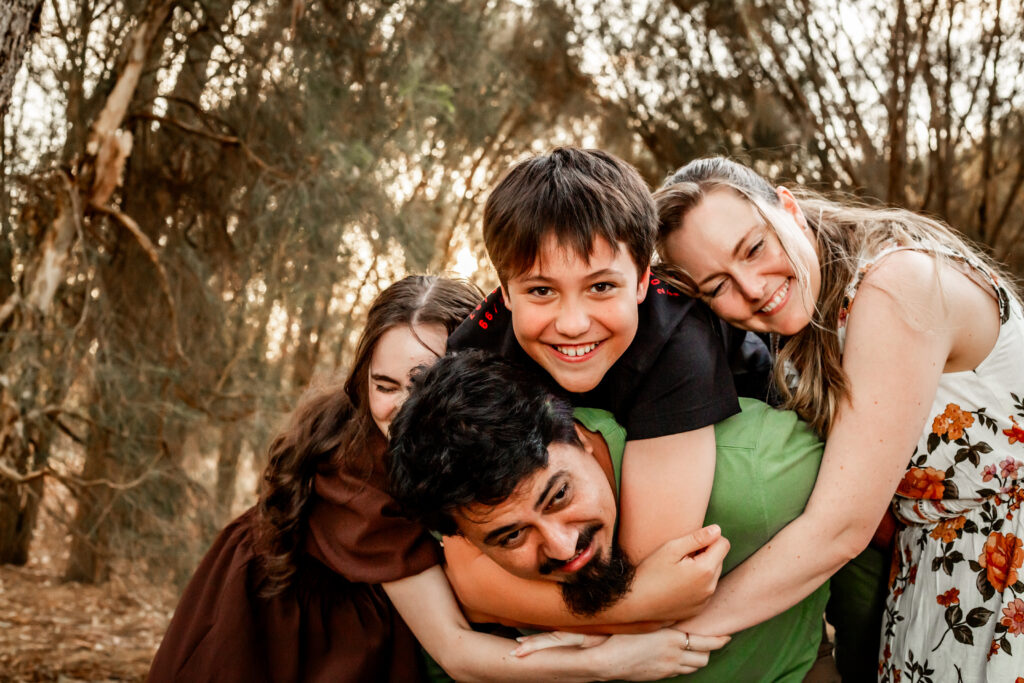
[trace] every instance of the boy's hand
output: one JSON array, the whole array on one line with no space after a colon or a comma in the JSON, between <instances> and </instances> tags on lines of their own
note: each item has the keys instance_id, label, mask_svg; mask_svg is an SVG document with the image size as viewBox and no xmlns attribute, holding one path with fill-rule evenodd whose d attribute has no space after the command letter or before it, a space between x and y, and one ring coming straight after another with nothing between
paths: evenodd
<instances>
[{"instance_id":1,"label":"boy's hand","mask_svg":"<svg viewBox=\"0 0 1024 683\"><path fill-rule=\"evenodd\" d=\"M701 612L713 594L722 571L722 563L730 547L728 540L722 537L720 526L711 525L686 536L667 542L639 564L631 593L636 620L684 619Z\"/></svg>"}]
</instances>

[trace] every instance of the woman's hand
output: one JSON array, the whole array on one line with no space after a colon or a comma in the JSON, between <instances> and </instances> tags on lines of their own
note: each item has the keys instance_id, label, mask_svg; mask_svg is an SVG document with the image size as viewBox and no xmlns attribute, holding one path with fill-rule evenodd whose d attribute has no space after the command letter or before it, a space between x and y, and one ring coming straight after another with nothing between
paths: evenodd
<instances>
[{"instance_id":1,"label":"woman's hand","mask_svg":"<svg viewBox=\"0 0 1024 683\"><path fill-rule=\"evenodd\" d=\"M520 644L512 653L519 657L525 657L531 653L550 648L565 648L593 649L593 655L604 659L608 664L608 678L639 681L658 680L682 674L692 673L709 663L709 653L724 646L730 639L726 636L706 636L691 634L672 628L666 628L648 634L603 636L561 632L542 633L517 639Z\"/></svg>"},{"instance_id":2,"label":"woman's hand","mask_svg":"<svg viewBox=\"0 0 1024 683\"><path fill-rule=\"evenodd\" d=\"M711 525L686 536L667 542L639 564L631 593L634 621L647 620L671 620L684 619L699 613L709 601L716 588L722 569L722 563L730 547L728 540L722 537L720 526Z\"/></svg>"}]
</instances>

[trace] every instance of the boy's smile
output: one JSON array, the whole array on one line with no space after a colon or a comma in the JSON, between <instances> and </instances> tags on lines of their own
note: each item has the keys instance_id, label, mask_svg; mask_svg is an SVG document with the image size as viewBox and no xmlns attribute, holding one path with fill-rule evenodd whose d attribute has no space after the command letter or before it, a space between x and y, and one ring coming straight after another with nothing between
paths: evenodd
<instances>
[{"instance_id":1,"label":"boy's smile","mask_svg":"<svg viewBox=\"0 0 1024 683\"><path fill-rule=\"evenodd\" d=\"M641 277L624 244L619 243L616 248L600 237L594 240L588 261L559 245L553 236L546 239L532 268L509 279L502 289L506 304L511 311L514 333L521 347L566 390L579 394L594 389L631 343L636 333L638 321L638 305L646 297L648 280L646 271Z\"/></svg>"}]
</instances>

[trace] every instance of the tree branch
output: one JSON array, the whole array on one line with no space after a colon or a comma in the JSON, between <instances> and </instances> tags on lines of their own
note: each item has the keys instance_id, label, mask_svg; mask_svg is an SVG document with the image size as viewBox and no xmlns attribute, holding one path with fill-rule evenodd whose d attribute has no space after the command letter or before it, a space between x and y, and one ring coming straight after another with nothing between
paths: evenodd
<instances>
[{"instance_id":1,"label":"tree branch","mask_svg":"<svg viewBox=\"0 0 1024 683\"><path fill-rule=\"evenodd\" d=\"M215 141L224 145L239 147L249 160L261 169L279 178L289 180L292 176L271 166L254 153L246 143L236 136L219 134L201 129L170 117L156 115L148 113L138 113L132 115L133 119L149 120L173 127L187 133Z\"/></svg>"},{"instance_id":2,"label":"tree branch","mask_svg":"<svg viewBox=\"0 0 1024 683\"><path fill-rule=\"evenodd\" d=\"M154 244L133 219L122 211L112 207L94 204L90 204L90 209L109 216L115 219L133 235L153 264L158 273L162 291L168 303L170 313L173 343L177 354L182 361L188 362L180 342L177 318L177 311L171 290L168 276Z\"/></svg>"}]
</instances>

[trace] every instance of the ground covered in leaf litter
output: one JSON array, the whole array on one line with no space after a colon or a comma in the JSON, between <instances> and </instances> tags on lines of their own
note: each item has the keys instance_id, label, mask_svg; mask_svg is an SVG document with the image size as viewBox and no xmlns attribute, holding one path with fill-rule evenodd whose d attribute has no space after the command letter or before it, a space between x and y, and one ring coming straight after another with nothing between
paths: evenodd
<instances>
[{"instance_id":1,"label":"ground covered in leaf litter","mask_svg":"<svg viewBox=\"0 0 1024 683\"><path fill-rule=\"evenodd\" d=\"M96 586L65 583L49 569L29 566L20 568L0 566L0 681L143 681L173 610L177 594L173 588L154 586L145 582L115 580Z\"/></svg>"},{"instance_id":2,"label":"ground covered in leaf litter","mask_svg":"<svg viewBox=\"0 0 1024 683\"><path fill-rule=\"evenodd\" d=\"M0 683L47 681L70 683L78 681L143 681L177 602L178 588L171 583L156 585L141 577L140 567L117 567L110 581L98 586L64 582L60 579L66 564L69 540L60 524L44 511L40 516L28 563L25 567L0 566Z\"/></svg>"}]
</instances>

